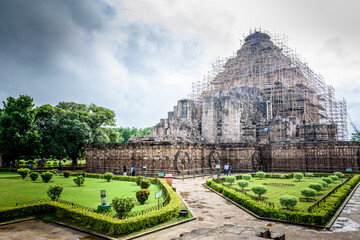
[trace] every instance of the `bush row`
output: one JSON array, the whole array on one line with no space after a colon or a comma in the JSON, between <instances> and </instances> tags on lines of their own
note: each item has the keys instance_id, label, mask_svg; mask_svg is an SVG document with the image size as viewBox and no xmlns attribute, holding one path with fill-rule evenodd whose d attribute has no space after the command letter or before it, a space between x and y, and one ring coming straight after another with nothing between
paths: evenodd
<instances>
[{"instance_id":1,"label":"bush row","mask_svg":"<svg viewBox=\"0 0 360 240\"><path fill-rule=\"evenodd\" d=\"M356 175L350 180L338 189L338 191L330 196L325 203L312 213L304 212L295 212L284 210L280 210L273 208L269 207L251 199L243 194L231 189L227 188L222 185L217 183L210 179L206 181L207 185L225 196L230 198L244 207L255 213L259 216L269 218L301 223L324 226L330 220L342 203L346 198L354 187L360 180L360 176Z\"/></svg>"},{"instance_id":2,"label":"bush row","mask_svg":"<svg viewBox=\"0 0 360 240\"><path fill-rule=\"evenodd\" d=\"M56 202L49 202L24 206L12 208L6 208L0 209L0 222L31 216L36 216L40 214L51 213L55 213L56 217L61 219L73 221L85 227L91 226L92 230L106 234L118 236L128 234L132 232L151 227L169 220L178 214L180 207L180 198L164 180L160 180L167 190L170 198L170 203L161 209L136 217L125 219L118 219L100 214L76 208Z\"/></svg>"}]
</instances>

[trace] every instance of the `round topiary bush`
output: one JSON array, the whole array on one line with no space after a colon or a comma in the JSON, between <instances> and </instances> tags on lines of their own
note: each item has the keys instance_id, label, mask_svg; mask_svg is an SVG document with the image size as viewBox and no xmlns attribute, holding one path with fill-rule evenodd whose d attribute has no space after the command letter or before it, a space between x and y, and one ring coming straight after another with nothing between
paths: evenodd
<instances>
[{"instance_id":1,"label":"round topiary bush","mask_svg":"<svg viewBox=\"0 0 360 240\"><path fill-rule=\"evenodd\" d=\"M225 179L226 182L230 184L228 185L232 185L236 180L237 179L233 176L227 176Z\"/></svg>"},{"instance_id":2,"label":"round topiary bush","mask_svg":"<svg viewBox=\"0 0 360 240\"><path fill-rule=\"evenodd\" d=\"M308 177L309 179L315 175L312 173L305 173L305 177Z\"/></svg>"},{"instance_id":3,"label":"round topiary bush","mask_svg":"<svg viewBox=\"0 0 360 240\"><path fill-rule=\"evenodd\" d=\"M146 189L140 189L142 190L138 190L136 193L136 197L139 203L142 205L147 201L150 194L150 191Z\"/></svg>"},{"instance_id":4,"label":"round topiary bush","mask_svg":"<svg viewBox=\"0 0 360 240\"><path fill-rule=\"evenodd\" d=\"M321 180L317 182L317 183L321 184L324 189L327 185L328 184L324 181Z\"/></svg>"},{"instance_id":5,"label":"round topiary bush","mask_svg":"<svg viewBox=\"0 0 360 240\"><path fill-rule=\"evenodd\" d=\"M321 179L323 180L322 181L326 182L327 184L331 184L333 182L330 178L326 177L325 177Z\"/></svg>"},{"instance_id":6,"label":"round topiary bush","mask_svg":"<svg viewBox=\"0 0 360 240\"><path fill-rule=\"evenodd\" d=\"M54 174L50 172L45 172L40 175L42 179L45 183L47 183L53 178Z\"/></svg>"},{"instance_id":7,"label":"round topiary bush","mask_svg":"<svg viewBox=\"0 0 360 240\"><path fill-rule=\"evenodd\" d=\"M312 189L317 191L318 192L322 190L323 189L323 185L319 183L310 183L308 187Z\"/></svg>"},{"instance_id":8,"label":"round topiary bush","mask_svg":"<svg viewBox=\"0 0 360 240\"><path fill-rule=\"evenodd\" d=\"M35 172L31 172L29 176L33 181L36 181L39 175L39 173Z\"/></svg>"},{"instance_id":9,"label":"round topiary bush","mask_svg":"<svg viewBox=\"0 0 360 240\"><path fill-rule=\"evenodd\" d=\"M130 212L133 207L135 206L135 202L134 198L130 197L116 197L112 199L112 201L111 205L116 212L118 217L121 219L126 217Z\"/></svg>"},{"instance_id":10,"label":"round topiary bush","mask_svg":"<svg viewBox=\"0 0 360 240\"><path fill-rule=\"evenodd\" d=\"M114 174L109 172L106 172L103 176L105 180L106 178L107 182L111 182L109 181L113 178Z\"/></svg>"},{"instance_id":11,"label":"round topiary bush","mask_svg":"<svg viewBox=\"0 0 360 240\"><path fill-rule=\"evenodd\" d=\"M315 197L316 195L316 191L310 188L304 188L302 189L301 190L301 194L305 196L306 197L306 201L309 201L310 196L311 197Z\"/></svg>"},{"instance_id":12,"label":"round topiary bush","mask_svg":"<svg viewBox=\"0 0 360 240\"><path fill-rule=\"evenodd\" d=\"M250 181L252 178L253 177L249 174L244 174L243 176L242 174L242 179L247 180L245 181Z\"/></svg>"},{"instance_id":13,"label":"round topiary bush","mask_svg":"<svg viewBox=\"0 0 360 240\"><path fill-rule=\"evenodd\" d=\"M71 174L71 172L69 171L64 171L64 173L63 174L65 178L68 178Z\"/></svg>"},{"instance_id":14,"label":"round topiary bush","mask_svg":"<svg viewBox=\"0 0 360 240\"><path fill-rule=\"evenodd\" d=\"M82 175L78 175L77 177L73 179L74 182L79 188L83 183L84 185L85 179Z\"/></svg>"},{"instance_id":15,"label":"round topiary bush","mask_svg":"<svg viewBox=\"0 0 360 240\"><path fill-rule=\"evenodd\" d=\"M80 175L84 177L82 178L86 178L86 173L87 172L84 171L80 172Z\"/></svg>"},{"instance_id":16,"label":"round topiary bush","mask_svg":"<svg viewBox=\"0 0 360 240\"><path fill-rule=\"evenodd\" d=\"M54 185L50 185L47 192L48 195L53 201L59 199L61 194L63 190L64 189L62 185L58 184Z\"/></svg>"},{"instance_id":17,"label":"round topiary bush","mask_svg":"<svg viewBox=\"0 0 360 240\"><path fill-rule=\"evenodd\" d=\"M22 179L25 179L28 174L30 173L30 169L26 168L21 168L16 171L21 175Z\"/></svg>"},{"instance_id":18,"label":"round topiary bush","mask_svg":"<svg viewBox=\"0 0 360 240\"><path fill-rule=\"evenodd\" d=\"M249 185L249 182L245 180L239 180L237 183L237 184L242 190Z\"/></svg>"},{"instance_id":19,"label":"round topiary bush","mask_svg":"<svg viewBox=\"0 0 360 240\"><path fill-rule=\"evenodd\" d=\"M337 176L339 178L343 178L344 176L344 174L340 172L334 172L333 175Z\"/></svg>"},{"instance_id":20,"label":"round topiary bush","mask_svg":"<svg viewBox=\"0 0 360 240\"><path fill-rule=\"evenodd\" d=\"M266 173L262 171L258 171L257 173L256 171L256 176L260 178L260 179L265 178L266 174Z\"/></svg>"},{"instance_id":21,"label":"round topiary bush","mask_svg":"<svg viewBox=\"0 0 360 240\"><path fill-rule=\"evenodd\" d=\"M149 188L151 184L149 180L147 179L142 179L140 182L140 187L143 189L148 189Z\"/></svg>"},{"instance_id":22,"label":"round topiary bush","mask_svg":"<svg viewBox=\"0 0 360 240\"><path fill-rule=\"evenodd\" d=\"M334 182L340 179L335 175L329 176L329 178Z\"/></svg>"},{"instance_id":23,"label":"round topiary bush","mask_svg":"<svg viewBox=\"0 0 360 240\"><path fill-rule=\"evenodd\" d=\"M261 197L261 195L265 194L267 190L267 188L263 186L259 185L255 186L253 186L251 190L256 194L259 195L259 200Z\"/></svg>"},{"instance_id":24,"label":"round topiary bush","mask_svg":"<svg viewBox=\"0 0 360 240\"><path fill-rule=\"evenodd\" d=\"M301 173L295 173L294 176L295 179L299 180L300 183L301 179L303 179L304 177L305 176Z\"/></svg>"},{"instance_id":25,"label":"round topiary bush","mask_svg":"<svg viewBox=\"0 0 360 240\"><path fill-rule=\"evenodd\" d=\"M289 210L289 209L293 209L295 207L299 200L298 198L294 196L284 195L279 198L280 202L281 205L285 207L285 208Z\"/></svg>"}]
</instances>

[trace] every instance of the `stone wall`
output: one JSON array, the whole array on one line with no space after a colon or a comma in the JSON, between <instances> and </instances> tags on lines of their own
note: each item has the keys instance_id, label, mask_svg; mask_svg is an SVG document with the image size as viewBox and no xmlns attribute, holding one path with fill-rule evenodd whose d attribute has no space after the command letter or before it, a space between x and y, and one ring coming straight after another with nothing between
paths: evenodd
<instances>
[{"instance_id":1,"label":"stone wall","mask_svg":"<svg viewBox=\"0 0 360 240\"><path fill-rule=\"evenodd\" d=\"M124 164L129 170L133 165L138 169L137 173L142 174L142 167L147 166L149 175L155 171L160 172L172 173L177 175L181 174L183 169L187 173L191 174L195 171L200 172L202 168L214 170L218 161L222 167L226 163L230 163L234 172L244 172L262 170L276 172L310 171L317 172L329 172L340 171L344 172L348 168L353 169L353 172L359 172L360 160L360 143L354 142L331 142L284 144L262 145L240 144L213 144L185 142L159 141L140 142L109 144L88 145L86 149L86 171L103 173L108 171L121 174Z\"/></svg>"}]
</instances>

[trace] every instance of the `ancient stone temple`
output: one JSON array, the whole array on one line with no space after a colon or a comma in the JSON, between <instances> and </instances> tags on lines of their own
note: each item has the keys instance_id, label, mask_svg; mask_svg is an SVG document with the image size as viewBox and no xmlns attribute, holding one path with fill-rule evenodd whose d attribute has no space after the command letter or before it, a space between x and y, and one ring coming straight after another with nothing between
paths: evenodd
<instances>
[{"instance_id":1,"label":"ancient stone temple","mask_svg":"<svg viewBox=\"0 0 360 240\"><path fill-rule=\"evenodd\" d=\"M150 136L146 138L134 138L129 143L88 145L86 151L86 170L94 172L110 171L121 174L123 164L128 167L135 166L139 169L146 165L149 173L162 172L180 174L184 171L195 174L203 169L214 170L216 163L230 163L234 171L242 172L259 170L272 171L308 171L321 172L344 171L349 168L354 172L360 172L360 143L347 141L347 113L345 100L336 100L334 88L326 84L321 76L315 73L277 36L271 36L266 33L255 31L245 38L240 49L230 58L217 61L213 66L213 71L201 81L194 83L192 92L188 98L180 99L172 111L154 127Z\"/></svg>"},{"instance_id":2,"label":"ancient stone temple","mask_svg":"<svg viewBox=\"0 0 360 240\"><path fill-rule=\"evenodd\" d=\"M193 92L199 92L192 95L192 99L180 99L173 111L168 113L168 119L163 119L153 128L152 137L173 137L183 139L190 139L203 140L210 143L257 143L266 144L270 143L314 141L346 140L347 136L346 110L346 105L343 101L339 110L340 103L333 96L329 97L332 87L326 85L319 75L314 74L310 69L295 56L272 42L269 35L259 32L255 32L246 37L241 49L237 51L236 55L224 61L210 79ZM333 116L337 113L342 117ZM334 122L335 118L340 120Z\"/></svg>"}]
</instances>

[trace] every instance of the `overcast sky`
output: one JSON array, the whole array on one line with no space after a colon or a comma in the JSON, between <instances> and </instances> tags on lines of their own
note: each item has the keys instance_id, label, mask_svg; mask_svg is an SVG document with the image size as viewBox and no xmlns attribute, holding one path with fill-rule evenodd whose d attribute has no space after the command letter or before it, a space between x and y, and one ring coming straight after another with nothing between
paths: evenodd
<instances>
[{"instance_id":1,"label":"overcast sky","mask_svg":"<svg viewBox=\"0 0 360 240\"><path fill-rule=\"evenodd\" d=\"M17 97L21 94L31 95L36 105L50 104L55 105L61 101L71 101L88 104L92 103L112 109L116 112L118 126L146 127L154 125L170 111L179 99L187 96L191 90L191 83L200 79L211 69L211 64L218 57L227 57L240 48L238 41L254 27L261 28L271 33L288 35L288 45L304 57L315 72L323 75L327 83L333 85L337 91L338 98L345 97L350 115L360 129L360 60L359 1L300 0L227 1L165 0L150 1L132 0L121 1L81 0L77 1L69 0L58 1L50 0L0 0L0 100L4 101L9 96Z\"/></svg>"}]
</instances>

